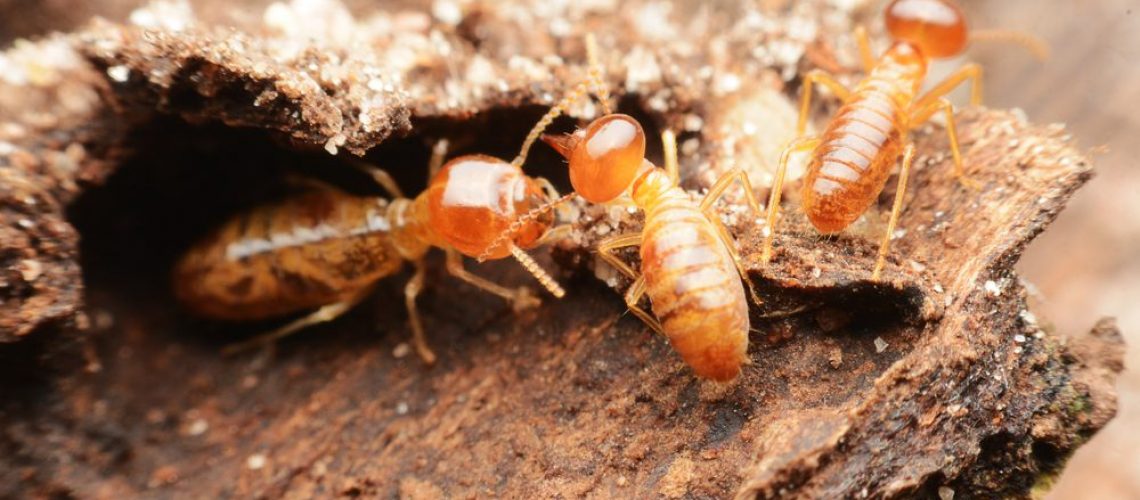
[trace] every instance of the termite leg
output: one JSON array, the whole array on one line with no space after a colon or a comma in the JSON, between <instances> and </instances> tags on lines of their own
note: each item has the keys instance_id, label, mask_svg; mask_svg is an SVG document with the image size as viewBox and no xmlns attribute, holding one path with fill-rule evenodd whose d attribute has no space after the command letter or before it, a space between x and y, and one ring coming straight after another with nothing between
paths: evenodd
<instances>
[{"instance_id":1,"label":"termite leg","mask_svg":"<svg viewBox=\"0 0 1140 500\"><path fill-rule=\"evenodd\" d=\"M842 84L836 80L831 75L819 70L811 70L804 76L802 84L802 93L799 117L797 122L796 137L803 136L806 131L807 122L811 104L813 87L817 84L825 86L831 90L842 101L846 102L850 96L850 91Z\"/></svg>"},{"instance_id":2,"label":"termite leg","mask_svg":"<svg viewBox=\"0 0 1140 500\"><path fill-rule=\"evenodd\" d=\"M1021 46L1027 50L1037 59L1042 62L1048 60L1050 56L1050 48L1048 43L1032 34L1019 31L990 29L986 30L972 30L969 36L970 43L979 42L1001 42L1010 43Z\"/></svg>"},{"instance_id":3,"label":"termite leg","mask_svg":"<svg viewBox=\"0 0 1140 500\"><path fill-rule=\"evenodd\" d=\"M598 254L603 260L634 281L623 297L630 311L653 329L659 333L664 334L663 328L658 320L638 305L645 292L645 283L643 278L625 262L615 255L613 251L620 248L640 245L642 237L641 233L631 233L608 238L598 244Z\"/></svg>"},{"instance_id":4,"label":"termite leg","mask_svg":"<svg viewBox=\"0 0 1140 500\"><path fill-rule=\"evenodd\" d=\"M413 262L414 274L405 287L405 300L410 322L413 332L413 343L419 355L424 362L430 365L436 363L437 357L428 345L422 324L419 317L416 302L417 297L423 287L425 274L425 266L421 259Z\"/></svg>"},{"instance_id":5,"label":"termite leg","mask_svg":"<svg viewBox=\"0 0 1140 500\"><path fill-rule=\"evenodd\" d=\"M348 161L349 165L355 168L361 172L368 175L391 196L396 199L405 197L398 185L388 172L378 167L363 160L353 158Z\"/></svg>"},{"instance_id":6,"label":"termite leg","mask_svg":"<svg viewBox=\"0 0 1140 500\"><path fill-rule=\"evenodd\" d=\"M639 245L643 236L639 233L629 233L608 238L600 242L597 247L598 255L601 259L631 279L636 280L640 275L612 252L616 249Z\"/></svg>"},{"instance_id":7,"label":"termite leg","mask_svg":"<svg viewBox=\"0 0 1140 500\"><path fill-rule=\"evenodd\" d=\"M878 280L885 263L886 258L889 252L890 243L902 208L911 165L915 154L915 148L912 142L907 147L905 151L899 176L895 199L893 205L887 228L879 249L878 256L872 274L871 280Z\"/></svg>"},{"instance_id":8,"label":"termite leg","mask_svg":"<svg viewBox=\"0 0 1140 500\"><path fill-rule=\"evenodd\" d=\"M700 208L703 212L712 207L715 202L722 197L735 180L741 183L748 205L754 216L759 217L761 210L752 188L749 177L743 169L737 167L722 175L714 184L702 200L700 204Z\"/></svg>"},{"instance_id":9,"label":"termite leg","mask_svg":"<svg viewBox=\"0 0 1140 500\"><path fill-rule=\"evenodd\" d=\"M254 348L272 345L276 341L313 325L333 321L351 309L371 293L373 286L368 286L343 301L326 305L307 315L292 321L276 329L244 341L227 345L222 350L222 355L231 355Z\"/></svg>"},{"instance_id":10,"label":"termite leg","mask_svg":"<svg viewBox=\"0 0 1140 500\"><path fill-rule=\"evenodd\" d=\"M791 155L796 152L814 149L820 142L820 138L800 138L794 140L787 145L782 153L775 178L772 186L768 204L767 222L766 227L767 232L762 251L762 263L767 264L771 258L773 242L776 234L776 224L787 167Z\"/></svg>"},{"instance_id":11,"label":"termite leg","mask_svg":"<svg viewBox=\"0 0 1140 500\"><path fill-rule=\"evenodd\" d=\"M673 185L680 185L680 178L679 165L675 133L670 129L664 129L661 134L664 154L664 165L666 173Z\"/></svg>"},{"instance_id":12,"label":"termite leg","mask_svg":"<svg viewBox=\"0 0 1140 500\"><path fill-rule=\"evenodd\" d=\"M859 50L862 64L865 73L869 74L875 65L875 61L871 47L868 34L866 29L863 25L859 25L854 29L854 34Z\"/></svg>"},{"instance_id":13,"label":"termite leg","mask_svg":"<svg viewBox=\"0 0 1140 500\"><path fill-rule=\"evenodd\" d=\"M487 292L491 293L511 302L516 311L537 306L540 302L529 293L528 289L524 287L514 290L509 289L471 273L464 268L461 254L453 249L447 249L446 254L446 269L451 275Z\"/></svg>"},{"instance_id":14,"label":"termite leg","mask_svg":"<svg viewBox=\"0 0 1140 500\"><path fill-rule=\"evenodd\" d=\"M971 81L971 97L970 104L975 107L982 103L982 67L974 62L965 65L947 77L916 101L911 108L921 110L930 106L940 98L946 95L966 81Z\"/></svg>"},{"instance_id":15,"label":"termite leg","mask_svg":"<svg viewBox=\"0 0 1140 500\"><path fill-rule=\"evenodd\" d=\"M573 226L566 224L555 227L549 230L536 241L536 246L551 244L567 238L573 233Z\"/></svg>"},{"instance_id":16,"label":"termite leg","mask_svg":"<svg viewBox=\"0 0 1140 500\"><path fill-rule=\"evenodd\" d=\"M664 329L658 320L638 305L645 292L646 288L645 282L643 277L638 277L626 292L624 299L629 310L659 334L665 335Z\"/></svg>"},{"instance_id":17,"label":"termite leg","mask_svg":"<svg viewBox=\"0 0 1140 500\"><path fill-rule=\"evenodd\" d=\"M724 195L728 187L732 185L733 181L739 180L744 190L750 208L754 217L759 217L760 211L759 206L755 198L747 173L739 168L734 168L718 179L700 203L700 209L706 216L717 230L722 242L729 252L736 266L741 278L747 283L750 294L754 303L759 304L763 303L755 289L744 268L743 263L735 246L735 241L728 232L719 217L712 209L713 204Z\"/></svg>"},{"instance_id":18,"label":"termite leg","mask_svg":"<svg viewBox=\"0 0 1140 500\"><path fill-rule=\"evenodd\" d=\"M751 279L749 278L738 251L735 246L735 241L730 234L717 215L710 210L704 212L716 229L723 244L728 251L734 263L741 278L746 284L753 303L759 305L764 303L759 294L756 290Z\"/></svg>"},{"instance_id":19,"label":"termite leg","mask_svg":"<svg viewBox=\"0 0 1140 500\"><path fill-rule=\"evenodd\" d=\"M924 123L940 110L944 112L946 127L955 169L955 175L961 184L971 189L977 190L981 186L976 182L970 179L966 175L956 127L953 105L943 96L924 109L917 109L912 112L909 119L912 128Z\"/></svg>"},{"instance_id":20,"label":"termite leg","mask_svg":"<svg viewBox=\"0 0 1140 500\"><path fill-rule=\"evenodd\" d=\"M382 169L374 168L369 171L370 174L376 182L380 185L394 198L404 198L402 191L389 173Z\"/></svg>"},{"instance_id":21,"label":"termite leg","mask_svg":"<svg viewBox=\"0 0 1140 500\"><path fill-rule=\"evenodd\" d=\"M543 177L538 177L534 180L546 191L548 199L555 200L551 202L558 215L558 220L563 221L577 221L579 214L577 209L566 203L573 197L569 196L564 196L560 194L555 186L547 179ZM540 207L540 209L545 209L545 207Z\"/></svg>"}]
</instances>

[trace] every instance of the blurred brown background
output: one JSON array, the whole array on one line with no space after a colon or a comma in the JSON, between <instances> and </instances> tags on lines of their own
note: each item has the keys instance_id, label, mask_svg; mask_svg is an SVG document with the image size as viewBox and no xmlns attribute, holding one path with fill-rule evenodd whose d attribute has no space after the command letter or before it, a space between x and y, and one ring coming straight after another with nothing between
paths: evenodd
<instances>
[{"instance_id":1,"label":"blurred brown background","mask_svg":"<svg viewBox=\"0 0 1140 500\"><path fill-rule=\"evenodd\" d=\"M986 68L987 104L994 107L1021 107L1034 123L1064 122L1083 150L1106 147L1108 151L1092 154L1098 173L1048 231L1032 244L1019 266L1023 276L1041 291L1039 308L1062 334L1082 334L1101 316L1116 316L1130 348L1126 358L1127 370L1118 383L1121 404L1117 418L1077 453L1054 490L1051 498L1140 498L1140 422L1140 306L1140 172L1136 160L1140 155L1140 3L1134 0L1004 0L999 2L977 0L965 2L976 27L1017 29L1044 37L1053 49L1052 59L1041 65L1016 48L997 44L976 47L972 54Z\"/></svg>"},{"instance_id":2,"label":"blurred brown background","mask_svg":"<svg viewBox=\"0 0 1140 500\"><path fill-rule=\"evenodd\" d=\"M1018 48L994 43L976 47L969 54L986 68L986 103L996 108L1021 107L1037 123L1064 122L1084 150L1102 150L1094 154L1098 174L1046 234L1032 245L1020 266L1025 278L1040 291L1038 310L1064 334L1085 333L1100 316L1116 316L1131 346L1126 360L1131 369L1119 380L1120 412L1116 420L1077 454L1053 492L1053 498L1140 498L1140 434L1131 430L1140 426L1140 343L1140 308L1135 303L1140 296L1140 170L1133 159L1140 155L1140 0L964 0L974 27L1013 29L1033 33L1046 39L1054 50L1052 59L1041 65ZM0 47L8 47L14 38L34 36L49 29L74 29L95 13L121 21L140 0L107 0L100 2L61 0L0 0Z\"/></svg>"}]
</instances>

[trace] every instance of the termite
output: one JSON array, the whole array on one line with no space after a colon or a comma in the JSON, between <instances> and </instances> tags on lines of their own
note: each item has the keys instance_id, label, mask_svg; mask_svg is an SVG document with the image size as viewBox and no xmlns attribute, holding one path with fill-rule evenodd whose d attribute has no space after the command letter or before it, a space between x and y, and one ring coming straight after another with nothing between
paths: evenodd
<instances>
[{"instance_id":1,"label":"termite","mask_svg":"<svg viewBox=\"0 0 1140 500\"><path fill-rule=\"evenodd\" d=\"M733 381L748 362L747 351L750 327L748 300L741 282L747 277L731 236L713 211L713 205L735 181L740 181L753 214L761 213L745 171L736 167L719 178L698 204L680 186L675 135L667 129L662 134L666 167L661 169L645 158L646 136L640 123L628 115L610 112L607 86L602 83L595 38L587 34L586 45L591 77L577 87L566 100L554 106L526 140L528 145L546 125L592 86L603 110L601 116L573 134L541 135L541 139L567 159L573 192L553 202L552 207L578 195L590 203L609 203L628 192L633 204L645 213L645 225L640 232L614 236L597 243L598 256L634 281L623 297L630 311L657 332L667 337L674 349L698 376L718 381ZM551 208L542 206L520 217L511 228L501 234L487 250L510 241L519 227ZM616 249L640 245L641 267L639 273L615 254ZM654 314L645 311L639 304L647 294ZM755 303L761 301L749 281L748 290Z\"/></svg>"},{"instance_id":2,"label":"termite","mask_svg":"<svg viewBox=\"0 0 1140 500\"><path fill-rule=\"evenodd\" d=\"M711 209L714 202L738 179L743 185L753 214L760 212L744 170L734 169L720 178L698 205L680 188L675 139L670 131L662 133L666 154L665 170L657 167L644 157L646 140L642 125L629 115L609 113L605 98L600 96L605 114L574 134L544 135L540 138L569 160L570 178L575 194L592 203L608 203L628 191L634 204L646 213L643 231L612 237L598 243L598 256L634 281L623 298L630 310L654 330L665 335L675 349L698 376L720 381L734 380L747 360L749 330L748 303L741 280L745 273L731 237ZM640 274L614 254L618 248L640 245L641 270ZM638 305L644 294L649 296L655 317ZM508 241L514 233L511 228L495 241ZM524 214L516 224L533 220L533 214Z\"/></svg>"},{"instance_id":3,"label":"termite","mask_svg":"<svg viewBox=\"0 0 1140 500\"><path fill-rule=\"evenodd\" d=\"M747 350L750 327L748 300L741 281L747 277L731 236L713 211L713 205L735 181L740 181L753 214L761 213L745 171L736 167L720 177L698 204L680 186L675 135L667 129L662 134L666 167L661 169L645 158L646 136L640 123L632 117L610 111L607 87L602 83L595 38L589 35L585 36L590 76L547 113L523 143L524 153L538 136L569 161L569 175L574 192L522 215L484 250L477 260L488 258L499 245L508 244L522 227L576 195L592 203L609 203L628 192L633 204L646 214L643 231L608 238L598 243L598 256L634 281L623 297L630 311L657 332L667 337L675 350L698 376L718 381L734 380L748 361ZM592 87L602 108L602 116L573 134L551 135L540 132ZM640 245L641 268L639 273L615 254L616 249ZM653 315L638 305L646 294L650 298ZM755 303L761 301L749 281L748 291Z\"/></svg>"},{"instance_id":4,"label":"termite","mask_svg":"<svg viewBox=\"0 0 1140 500\"><path fill-rule=\"evenodd\" d=\"M968 80L971 84L971 106L981 104L981 66L972 63L961 67L923 95L919 95L931 58L950 58L962 53L970 39L986 38L1017 42L1028 46L1043 58L1045 49L1038 41L1012 33L993 31L970 35L961 9L950 0L893 0L885 10L886 28L895 42L878 60L874 60L865 29L858 29L856 35L866 76L852 91L823 71L810 71L803 79L803 91L797 129L797 137L783 150L768 204L767 232L762 252L762 262L770 261L781 194L789 156L798 151L812 151L802 183L801 202L808 219L823 234L837 233L850 225L876 201L900 155L902 160L896 193L885 235L882 239L872 277L877 280L884 266L890 243L901 209L915 149L908 134L940 111L944 113L956 178L967 187L977 187L965 173L955 125L953 106L944 96ZM811 101L812 87L821 84L830 89L844 103L819 137L804 137Z\"/></svg>"},{"instance_id":5,"label":"termite","mask_svg":"<svg viewBox=\"0 0 1140 500\"><path fill-rule=\"evenodd\" d=\"M698 376L719 381L734 380L748 361L747 350L750 327L747 298L741 280L747 278L733 240L713 210L713 205L735 181L740 181L753 214L760 214L746 173L738 167L721 176L698 204L680 187L675 138L667 129L662 135L665 152L664 170L644 158L646 137L640 123L626 114L610 114L597 119L572 135L544 135L542 139L569 160L570 178L576 193L591 203L607 203L628 191L634 204L646 214L641 232L614 236L598 243L598 256L634 281L623 297L630 311L656 331L666 336L675 350ZM640 245L641 264L639 273L615 254L615 249ZM650 298L652 315L638 305L645 294ZM748 284L754 301L760 301Z\"/></svg>"},{"instance_id":6,"label":"termite","mask_svg":"<svg viewBox=\"0 0 1140 500\"><path fill-rule=\"evenodd\" d=\"M510 289L470 273L463 265L462 255L481 255L491 240L509 227L517 227L512 240L489 253L489 258L515 257L551 293L560 298L565 291L523 251L558 237L559 227L552 228L553 218L548 210L520 225L512 226L518 215L552 203L559 197L546 179L526 177L519 165L481 154L456 157L440 167L447 142L441 141L435 149L429 171L435 172L426 191L413 199L405 198L394 180L383 169L365 169L393 198L355 196L326 186L239 214L190 249L177 264L173 273L175 296L197 315L220 320L261 320L316 308L313 312L268 333L225 348L225 353L262 345L312 325L333 320L363 301L380 279L398 272L405 261L415 269L404 290L415 349L424 361L432 364L437 358L429 346L414 302L425 282L424 256L432 246L445 249L447 272L465 282L512 302L517 309L537 303L525 288Z\"/></svg>"},{"instance_id":7,"label":"termite","mask_svg":"<svg viewBox=\"0 0 1140 500\"><path fill-rule=\"evenodd\" d=\"M315 308L313 312L265 334L224 348L228 353L268 343L312 325L336 319L368 296L377 280L397 272L405 261L412 263L415 272L405 287L405 302L417 352L427 364L437 360L429 346L414 302L424 283L424 256L432 246L445 250L448 273L479 288L512 302L517 310L538 303L524 288L511 290L468 272L461 261L464 255L484 260L514 256L554 297L562 298L566 292L524 251L564 237L570 226L554 226L552 211L574 195L560 196L548 179L527 177L522 170L529 150L547 126L592 87L600 87L594 37L585 38L591 66L587 78L575 85L562 100L535 124L512 162L484 155L468 155L455 158L441 166L447 141L441 141L433 151L427 190L412 200L404 197L396 182L384 171L353 161L392 196L392 200L375 197L357 197L328 187L239 214L187 252L174 269L175 295L188 309L206 317L224 320L250 320L265 319Z\"/></svg>"}]
</instances>

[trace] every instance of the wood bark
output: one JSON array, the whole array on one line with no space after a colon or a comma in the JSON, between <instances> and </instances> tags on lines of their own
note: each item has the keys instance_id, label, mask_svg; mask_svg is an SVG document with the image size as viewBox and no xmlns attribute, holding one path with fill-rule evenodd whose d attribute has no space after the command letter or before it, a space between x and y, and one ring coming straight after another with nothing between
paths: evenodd
<instances>
[{"instance_id":1,"label":"wood bark","mask_svg":"<svg viewBox=\"0 0 1140 500\"><path fill-rule=\"evenodd\" d=\"M350 11L334 1L315 14L295 3L272 15L239 16L209 1L191 13L154 3L132 26L101 22L3 53L26 78L0 84L0 220L4 286L0 288L0 395L0 494L36 496L186 496L627 497L631 496L776 498L1032 496L1046 490L1068 455L1115 414L1114 378L1122 368L1122 341L1110 319L1071 339L1051 330L1013 269L1021 252L1090 176L1093 168L1061 128L1031 125L1016 113L973 108L958 118L968 174L984 187L973 191L955 181L943 128L931 125L915 133L919 155L889 263L881 281L869 280L891 186L860 228L824 239L809 228L789 195L773 262L762 266L757 256L763 228L736 202L720 206L765 302L753 309L752 365L727 387L697 380L662 340L627 313L619 295L627 284L596 261L590 250L601 237L638 228L639 218L619 209L580 205L573 235L544 259L572 293L518 314L495 298L450 281L436 264L420 307L441 362L430 368L408 353L401 275L385 281L373 298L346 317L284 341L274 352L222 359L217 348L267 325L219 325L189 317L172 302L165 277L177 253L218 219L288 187L281 179L302 174L368 192L344 166L345 155L362 154L412 186L421 183L431 142L448 137L454 154L479 151L509 157L546 106L585 73L581 33L600 33L606 79L622 109L641 118L651 135L666 127L680 130L686 185L694 190L731 165L745 165L762 191L771 175L765 167L788 136L799 71L816 66L842 73L856 61L840 36L860 14L820 1L809 8L727 2L716 11L681 5L658 24L654 3L624 2L620 12L576 6L553 12L520 1L469 5L458 18L413 4L401 12ZM526 284L526 277L508 261L468 267L503 283ZM531 165L560 184L566 178L562 163L536 148ZM805 40L788 26L812 27L819 36Z\"/></svg>"}]
</instances>

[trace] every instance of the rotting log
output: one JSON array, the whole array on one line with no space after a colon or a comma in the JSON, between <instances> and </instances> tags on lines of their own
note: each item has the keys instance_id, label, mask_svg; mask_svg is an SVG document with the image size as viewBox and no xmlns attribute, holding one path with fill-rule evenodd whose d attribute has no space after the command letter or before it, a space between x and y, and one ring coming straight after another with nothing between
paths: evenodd
<instances>
[{"instance_id":1,"label":"rotting log","mask_svg":"<svg viewBox=\"0 0 1140 500\"><path fill-rule=\"evenodd\" d=\"M96 496L611 496L830 497L1027 496L1045 489L1071 452L1112 417L1123 346L1113 323L1103 320L1087 335L1065 340L1035 316L1012 264L1092 172L1060 128L1029 125L1013 113L969 109L959 123L969 174L984 187L972 192L955 181L941 128L918 132L919 157L890 263L881 282L869 281L878 218L870 215L867 232L823 239L810 230L789 199L773 262L763 267L756 259L762 229L735 204L721 206L766 303L755 308L752 362L738 382L723 387L696 380L664 343L626 313L618 292L625 284L595 262L589 250L598 237L636 228L639 220L620 211L582 206L575 234L553 252L572 293L520 314L437 273L420 305L442 361L430 369L408 355L399 276L350 316L285 341L274 354L221 359L217 347L254 329L203 323L178 312L165 289L164 266L211 219L233 211L245 189L282 173L263 165L291 164L304 172L334 170L338 160L325 152L361 153L407 180L422 176L427 141L447 136L455 149L510 154L515 141L566 84L583 75L579 29L601 32L608 78L626 110L642 115L650 129L680 128L690 188L730 163L748 166L761 186L786 119L797 70L812 64L842 68L853 60L827 32L845 32L853 15L832 6L768 12L776 22L755 24L742 5L700 17L677 11L650 33L635 23L654 12L652 3L626 2L621 15L579 10L520 17L515 3L484 4L456 18L419 12L350 14L333 2L305 27L273 15L235 31L216 27L231 20L204 1L196 16L152 8L148 29L103 23L23 49L44 57L60 42L75 50L44 69L20 62L32 79L0 85L5 234L0 234L6 280L0 332L4 403L0 417L0 494ZM526 280L510 263L492 263L478 272L514 284ZM787 39L784 27L793 22L820 28L818 40Z\"/></svg>"}]
</instances>

